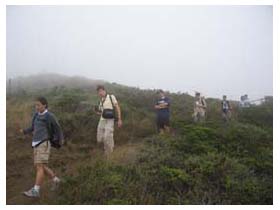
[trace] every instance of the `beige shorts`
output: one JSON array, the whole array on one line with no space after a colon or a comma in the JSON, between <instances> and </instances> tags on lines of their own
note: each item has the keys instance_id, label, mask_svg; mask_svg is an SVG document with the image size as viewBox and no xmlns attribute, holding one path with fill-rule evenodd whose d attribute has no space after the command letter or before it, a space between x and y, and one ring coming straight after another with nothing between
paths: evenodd
<instances>
[{"instance_id":1,"label":"beige shorts","mask_svg":"<svg viewBox=\"0 0 280 210\"><path fill-rule=\"evenodd\" d=\"M46 141L42 143L38 146L33 149L34 151L34 164L47 164L49 160L50 154L51 145L49 141Z\"/></svg>"}]
</instances>

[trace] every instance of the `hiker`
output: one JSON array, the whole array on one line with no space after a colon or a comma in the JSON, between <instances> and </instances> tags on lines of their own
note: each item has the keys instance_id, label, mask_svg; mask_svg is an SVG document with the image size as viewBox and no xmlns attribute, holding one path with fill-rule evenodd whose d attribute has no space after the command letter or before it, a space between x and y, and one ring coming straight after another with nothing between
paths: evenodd
<instances>
[{"instance_id":1,"label":"hiker","mask_svg":"<svg viewBox=\"0 0 280 210\"><path fill-rule=\"evenodd\" d=\"M161 134L166 133L170 133L170 112L169 110L170 106L170 100L169 98L165 96L165 94L163 90L158 90L159 98L156 103L154 107L156 109L157 113L157 124L158 132Z\"/></svg>"},{"instance_id":2,"label":"hiker","mask_svg":"<svg viewBox=\"0 0 280 210\"><path fill-rule=\"evenodd\" d=\"M193 116L194 122L201 122L205 121L205 118L207 105L204 97L200 96L200 93L198 92L196 92L195 97L194 107L194 111Z\"/></svg>"},{"instance_id":3,"label":"hiker","mask_svg":"<svg viewBox=\"0 0 280 210\"><path fill-rule=\"evenodd\" d=\"M113 137L114 129L114 124L116 120L118 128L122 128L121 110L119 104L114 95L108 94L107 93L104 86L98 84L97 91L100 98L99 106L95 108L95 112L99 115L100 115L100 118L97 129L97 142L102 144L103 142L105 155L108 157L108 155L112 153L114 148L114 141Z\"/></svg>"},{"instance_id":4,"label":"hiker","mask_svg":"<svg viewBox=\"0 0 280 210\"><path fill-rule=\"evenodd\" d=\"M239 105L241 108L247 108L251 106L249 105L251 105L247 94L246 94L242 96L241 96L240 100Z\"/></svg>"},{"instance_id":5,"label":"hiker","mask_svg":"<svg viewBox=\"0 0 280 210\"><path fill-rule=\"evenodd\" d=\"M245 94L244 97L244 107L247 107L245 108L250 107L251 103L250 105L250 101L247 94Z\"/></svg>"},{"instance_id":6,"label":"hiker","mask_svg":"<svg viewBox=\"0 0 280 210\"><path fill-rule=\"evenodd\" d=\"M44 176L47 175L52 181L52 190L54 190L59 184L61 180L55 174L47 165L48 164L51 150L51 146L58 148L63 140L63 136L61 128L54 114L48 111L48 103L45 97L38 97L35 101L35 106L36 112L33 117L31 127L24 129L20 129L20 132L24 134L29 134L33 133L32 142L33 153L34 161L34 166L36 170L36 178L34 187L27 191L23 192L24 195L30 197L40 197L40 188L44 180Z\"/></svg>"},{"instance_id":7,"label":"hiker","mask_svg":"<svg viewBox=\"0 0 280 210\"><path fill-rule=\"evenodd\" d=\"M240 108L244 107L244 98L243 94L240 98L239 106Z\"/></svg>"},{"instance_id":8,"label":"hiker","mask_svg":"<svg viewBox=\"0 0 280 210\"><path fill-rule=\"evenodd\" d=\"M226 95L225 96L224 94L223 99L221 103L222 113L222 117L225 122L228 122L231 118L231 107Z\"/></svg>"}]
</instances>

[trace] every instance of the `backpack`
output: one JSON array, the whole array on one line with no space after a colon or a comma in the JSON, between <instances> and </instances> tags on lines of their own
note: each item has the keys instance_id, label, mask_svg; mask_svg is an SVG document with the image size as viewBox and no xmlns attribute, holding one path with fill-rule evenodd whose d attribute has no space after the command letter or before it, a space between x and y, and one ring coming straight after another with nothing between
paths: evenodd
<instances>
[{"instance_id":1,"label":"backpack","mask_svg":"<svg viewBox=\"0 0 280 210\"><path fill-rule=\"evenodd\" d=\"M59 149L64 143L64 137L61 129L59 124L58 123L54 118L56 125L52 124L50 118L50 114L48 111L46 114L46 119L45 123L46 123L49 136L49 140L51 144L51 146L57 149ZM36 118L38 115L38 113L36 113L33 118L32 121L32 125L34 125L34 122Z\"/></svg>"},{"instance_id":2,"label":"backpack","mask_svg":"<svg viewBox=\"0 0 280 210\"><path fill-rule=\"evenodd\" d=\"M55 118L54 120L56 124L55 126L49 119L50 114L47 111L47 116L46 116L48 124L48 131L49 133L51 146L58 149L64 144L64 138L63 133L58 122L57 122Z\"/></svg>"}]
</instances>

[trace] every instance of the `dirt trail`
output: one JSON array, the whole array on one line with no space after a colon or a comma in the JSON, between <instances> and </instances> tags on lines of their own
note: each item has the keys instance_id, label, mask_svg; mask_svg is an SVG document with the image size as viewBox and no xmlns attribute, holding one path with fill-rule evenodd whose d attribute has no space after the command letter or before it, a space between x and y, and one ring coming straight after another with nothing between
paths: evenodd
<instances>
[{"instance_id":1,"label":"dirt trail","mask_svg":"<svg viewBox=\"0 0 280 210\"><path fill-rule=\"evenodd\" d=\"M46 178L42 187L40 199L36 199L28 198L22 195L22 192L29 189L34 185L35 173L33 166L33 156L30 137L24 137L7 130L7 140L6 177L6 203L11 205L16 204L48 204L53 196L55 196L55 192L50 192L50 181ZM60 150L52 149L50 166L61 178L64 175L71 176L77 174L77 169L82 165L91 165L96 161L103 157L102 149L98 148L88 144L73 144L69 143ZM114 163L123 164L134 161L138 152L142 146L142 144L134 144L125 144L120 146L116 145L115 149L109 160Z\"/></svg>"}]
</instances>

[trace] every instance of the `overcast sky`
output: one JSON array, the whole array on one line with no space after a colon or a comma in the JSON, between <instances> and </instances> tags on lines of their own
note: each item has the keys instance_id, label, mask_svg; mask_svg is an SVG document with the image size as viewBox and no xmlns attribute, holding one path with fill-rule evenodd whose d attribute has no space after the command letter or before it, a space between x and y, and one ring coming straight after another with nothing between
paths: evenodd
<instances>
[{"instance_id":1,"label":"overcast sky","mask_svg":"<svg viewBox=\"0 0 280 210\"><path fill-rule=\"evenodd\" d=\"M43 72L54 72L72 76L79 75L94 79L101 79L109 81L142 88L161 88L165 90L188 92L192 94L194 89L200 91L207 97L220 97L225 94L234 99L239 99L241 95L247 93L250 98L257 98L266 95L272 95L272 47L272 6L182 6L178 7L162 6L103 6L7 6L7 78L18 76L23 76Z\"/></svg>"}]
</instances>

